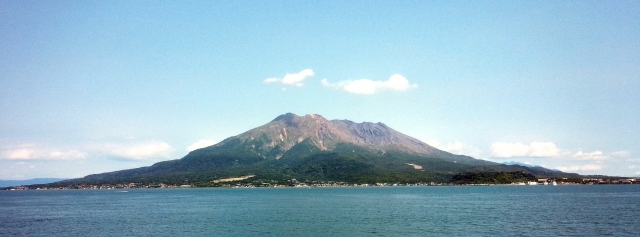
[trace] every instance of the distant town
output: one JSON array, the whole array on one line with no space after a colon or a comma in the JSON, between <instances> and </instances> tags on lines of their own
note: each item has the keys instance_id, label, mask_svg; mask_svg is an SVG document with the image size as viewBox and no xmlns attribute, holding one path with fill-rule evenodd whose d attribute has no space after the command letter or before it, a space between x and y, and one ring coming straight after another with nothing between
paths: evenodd
<instances>
[{"instance_id":1,"label":"distant town","mask_svg":"<svg viewBox=\"0 0 640 237\"><path fill-rule=\"evenodd\" d=\"M213 181L209 184L205 185L200 184L190 185L192 184L178 185L159 183L146 184L140 183L114 184L87 185L83 184L77 185L53 186L51 184L39 185L28 185L12 187L5 187L0 190L59 190L82 189L90 190L113 189L131 189L196 188L216 187L225 188L281 188L290 187L301 188L324 187L362 187L405 186L478 186L501 185L520 185L525 186L546 185L550 186L563 185L600 185L611 184L615 185L636 184L640 184L640 179L633 178L629 179L617 179L583 178L582 180L554 179L539 179L536 181L520 182L516 182L508 184L464 184L442 183L431 182L411 183L383 183L361 184L343 182L327 181L299 181L292 179L285 182L272 180L266 181L263 180L250 182L239 178L234 178L223 181Z\"/></svg>"}]
</instances>

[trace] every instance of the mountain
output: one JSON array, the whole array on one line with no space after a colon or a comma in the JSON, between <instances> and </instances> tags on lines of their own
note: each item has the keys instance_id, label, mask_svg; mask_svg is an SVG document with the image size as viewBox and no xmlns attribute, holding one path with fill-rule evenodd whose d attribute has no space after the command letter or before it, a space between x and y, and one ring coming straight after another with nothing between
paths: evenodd
<instances>
[{"instance_id":1,"label":"mountain","mask_svg":"<svg viewBox=\"0 0 640 237\"><path fill-rule=\"evenodd\" d=\"M243 141L249 141L263 136L271 142L257 148L260 150L270 150L277 146L283 151L287 151L307 138L314 145L322 150L331 150L336 148L339 143L348 143L364 147L375 149L393 149L401 151L424 154L430 154L439 152L440 151L418 140L400 133L381 123L356 123L346 120L335 120L329 121L320 115L312 114L304 116L298 116L294 114L289 113L279 116L269 123L260 127L253 129L227 140L239 139ZM224 145L225 141L218 145Z\"/></svg>"},{"instance_id":2,"label":"mountain","mask_svg":"<svg viewBox=\"0 0 640 237\"><path fill-rule=\"evenodd\" d=\"M537 175L554 176L570 174L538 168L505 165L461 155L455 155L435 148L419 140L401 133L382 123L357 123L347 120L327 120L322 115L312 114L301 116L288 113L277 117L266 124L228 138L217 144L192 151L181 159L161 162L148 167L91 175L78 179L57 183L63 184L163 183L168 184L188 184L200 186L209 186L215 180L245 176L255 181L268 182L284 182L288 180L329 181L336 181L360 183L391 182L446 182L457 173L466 172L511 172L522 171Z\"/></svg>"},{"instance_id":3,"label":"mountain","mask_svg":"<svg viewBox=\"0 0 640 237\"><path fill-rule=\"evenodd\" d=\"M21 180L0 180L0 188L7 187L38 184L44 184L56 182L64 180L65 179L55 178L33 178L35 179Z\"/></svg>"}]
</instances>

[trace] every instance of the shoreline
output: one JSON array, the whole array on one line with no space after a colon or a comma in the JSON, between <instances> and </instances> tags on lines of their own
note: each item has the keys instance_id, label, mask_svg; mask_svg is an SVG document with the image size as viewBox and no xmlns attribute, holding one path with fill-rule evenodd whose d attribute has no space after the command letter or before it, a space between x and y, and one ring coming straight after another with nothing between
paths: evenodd
<instances>
[{"instance_id":1,"label":"shoreline","mask_svg":"<svg viewBox=\"0 0 640 237\"><path fill-rule=\"evenodd\" d=\"M597 186L602 185L627 185L640 184L639 182L627 183L560 183L556 185L545 185L539 184L533 185L517 183L505 184L462 184L440 183L415 183L411 184L407 183L387 183L365 184L348 184L346 183L328 182L326 183L319 183L313 184L303 183L299 183L295 185L269 184L265 183L263 185L241 184L240 183L217 186L205 186L183 185L165 185L161 184L155 185L111 185L75 186L45 187L30 187L26 186L8 187L0 188L0 191L14 191L37 190L116 190L139 189L190 189L213 188L303 188L321 188L344 187L415 187L419 186L424 187L453 186L544 186L588 186L593 185Z\"/></svg>"}]
</instances>

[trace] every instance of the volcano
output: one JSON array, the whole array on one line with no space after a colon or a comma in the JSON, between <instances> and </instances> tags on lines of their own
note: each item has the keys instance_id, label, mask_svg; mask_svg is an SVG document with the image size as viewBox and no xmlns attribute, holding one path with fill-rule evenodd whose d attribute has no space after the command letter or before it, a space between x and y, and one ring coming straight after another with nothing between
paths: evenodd
<instances>
[{"instance_id":1,"label":"volcano","mask_svg":"<svg viewBox=\"0 0 640 237\"><path fill-rule=\"evenodd\" d=\"M417 139L399 132L382 123L373 123L369 122L357 123L347 120L328 120L321 115L311 114L300 116L290 113L279 116L265 124L224 140L214 145L192 151L183 158L160 162L147 167L90 175L83 178L64 181L68 183L87 184L144 183L186 184L200 186L209 186L217 180L234 180L234 177L248 177L249 181L264 182L283 182L292 180L348 182L354 183L400 182L405 183L430 182L446 182L457 173L472 172L522 172L549 177L565 174L561 172L543 168L501 164L462 155L456 155L433 147Z\"/></svg>"}]
</instances>

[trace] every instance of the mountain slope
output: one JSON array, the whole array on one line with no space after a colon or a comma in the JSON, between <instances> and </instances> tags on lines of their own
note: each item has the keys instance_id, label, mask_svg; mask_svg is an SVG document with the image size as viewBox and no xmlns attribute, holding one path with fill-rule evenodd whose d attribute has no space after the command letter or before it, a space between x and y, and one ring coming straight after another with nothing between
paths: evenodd
<instances>
[{"instance_id":1,"label":"mountain slope","mask_svg":"<svg viewBox=\"0 0 640 237\"><path fill-rule=\"evenodd\" d=\"M336 181L364 183L377 182L421 182L432 181L445 182L457 173L466 172L505 171L509 172L523 171L535 174L556 175L562 172L518 166L510 166L441 151L419 140L396 131L381 123L357 123L346 120L328 120L319 115L311 114L303 116L288 113L277 117L266 124L228 138L217 144L190 152L182 159L160 162L148 167L91 175L81 179L72 180L67 182L92 184L137 182L142 183L192 184L205 185L216 179L253 174L255 180L286 180L290 179Z\"/></svg>"}]
</instances>

